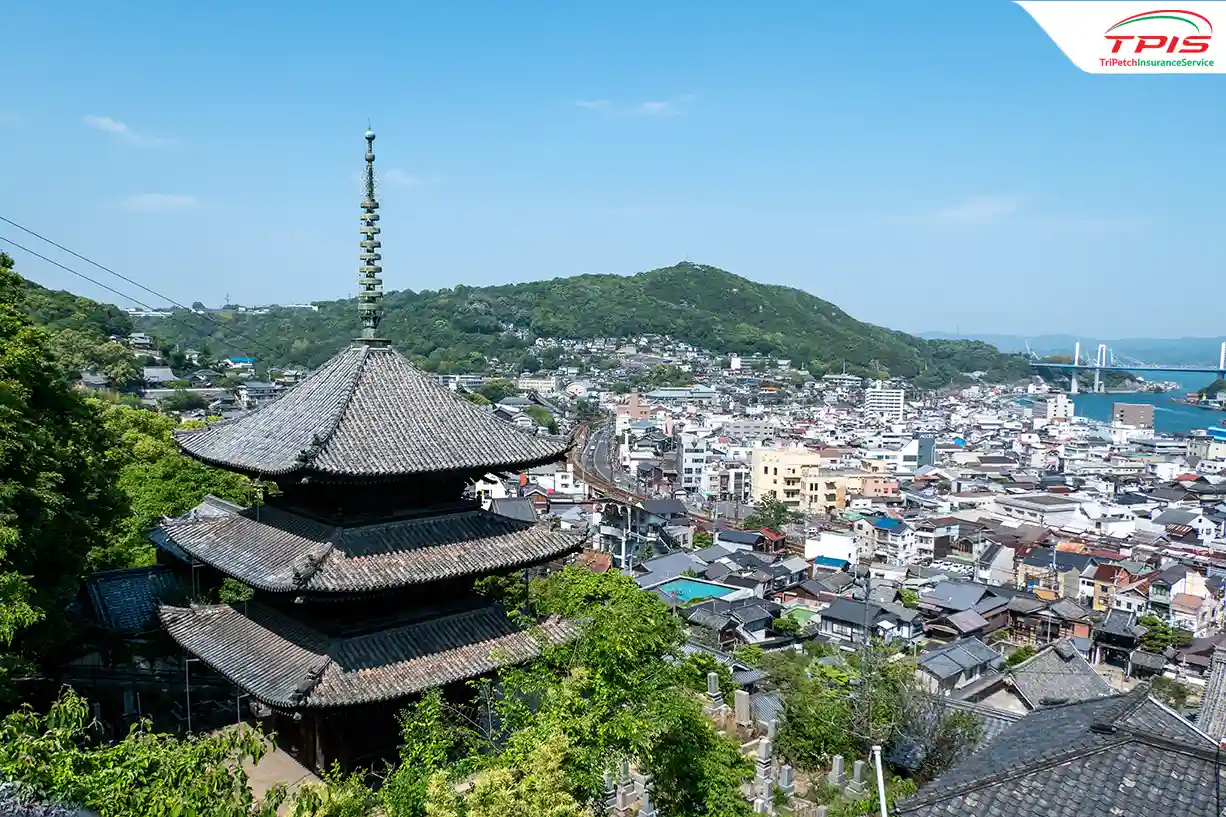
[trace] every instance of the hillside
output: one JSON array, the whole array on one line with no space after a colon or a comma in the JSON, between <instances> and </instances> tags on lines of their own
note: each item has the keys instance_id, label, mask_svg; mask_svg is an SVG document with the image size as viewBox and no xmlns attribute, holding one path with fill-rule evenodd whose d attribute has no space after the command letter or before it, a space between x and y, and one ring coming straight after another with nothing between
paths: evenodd
<instances>
[{"instance_id":1,"label":"hillside","mask_svg":"<svg viewBox=\"0 0 1226 817\"><path fill-rule=\"evenodd\" d=\"M661 333L719 352L755 353L787 358L821 372L847 370L868 375L883 372L913 378L923 387L953 382L962 372L987 371L992 379L1012 379L1026 375L1025 362L974 341L929 341L857 321L834 305L796 289L756 283L713 267L684 263L631 276L590 275L503 286L388 293L383 331L398 347L428 368L444 371L480 370L484 355L511 361L525 355L533 337L586 338ZM320 302L318 312L301 309L276 309L265 315L214 313L210 320L186 311L175 313L176 320L148 319L138 325L166 343L207 350L212 356L253 355L272 365L317 366L356 334L356 308L351 301ZM509 328L530 332L526 339Z\"/></svg>"}]
</instances>

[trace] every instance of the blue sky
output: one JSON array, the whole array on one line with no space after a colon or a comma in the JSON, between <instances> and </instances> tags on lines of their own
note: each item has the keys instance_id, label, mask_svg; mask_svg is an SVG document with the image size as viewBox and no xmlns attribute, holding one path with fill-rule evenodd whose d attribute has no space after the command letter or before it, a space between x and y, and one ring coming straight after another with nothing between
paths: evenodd
<instances>
[{"instance_id":1,"label":"blue sky","mask_svg":"<svg viewBox=\"0 0 1226 817\"><path fill-rule=\"evenodd\" d=\"M6 34L0 76L0 212L183 302L292 302L352 295L356 289L359 181L368 118L379 135L385 279L391 289L493 284L594 272L632 273L689 258L761 281L801 287L866 320L907 331L1072 332L1111 337L1223 334L1220 308L1210 299L1224 265L1221 142L1226 123L1222 76L1091 76L1077 71L1022 9L1004 0L835 4L810 2L420 3L171 4L131 1L102 7L90 2L10 4L0 15ZM24 273L44 284L118 300L11 248ZM27 240L3 224L0 236Z\"/></svg>"}]
</instances>

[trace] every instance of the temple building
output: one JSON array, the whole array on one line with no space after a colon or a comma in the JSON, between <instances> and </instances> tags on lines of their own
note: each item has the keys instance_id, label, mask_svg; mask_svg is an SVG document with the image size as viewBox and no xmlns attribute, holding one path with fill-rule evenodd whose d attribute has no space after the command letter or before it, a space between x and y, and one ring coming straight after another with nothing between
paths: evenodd
<instances>
[{"instance_id":1,"label":"temple building","mask_svg":"<svg viewBox=\"0 0 1226 817\"><path fill-rule=\"evenodd\" d=\"M250 509L211 497L182 517L167 520L151 535L160 548L190 566L198 588L230 577L255 589L252 600L234 605L159 606L159 620L179 645L263 706L284 747L310 768L361 765L386 752L398 739L395 712L414 696L438 686L460 694L463 682L536 657L543 642L559 643L572 635L572 624L552 618L525 629L515 624L504 609L473 590L475 579L535 567L580 550L579 535L486 512L464 497L466 485L491 472L515 472L565 458L569 442L520 429L460 397L417 368L378 335L383 303L374 166L374 132L367 131L358 306L362 336L278 399L246 415L177 434L182 451L195 459L277 487Z\"/></svg>"}]
</instances>

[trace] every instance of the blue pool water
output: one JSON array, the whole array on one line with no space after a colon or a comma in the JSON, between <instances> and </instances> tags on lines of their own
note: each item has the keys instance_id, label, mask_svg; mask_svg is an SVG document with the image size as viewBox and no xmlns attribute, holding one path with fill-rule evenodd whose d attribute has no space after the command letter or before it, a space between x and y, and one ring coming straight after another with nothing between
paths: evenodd
<instances>
[{"instance_id":1,"label":"blue pool water","mask_svg":"<svg viewBox=\"0 0 1226 817\"><path fill-rule=\"evenodd\" d=\"M735 592L735 588L724 587L710 583L689 578L676 578L658 586L654 589L679 602L684 603L700 599L715 597L722 597Z\"/></svg>"}]
</instances>

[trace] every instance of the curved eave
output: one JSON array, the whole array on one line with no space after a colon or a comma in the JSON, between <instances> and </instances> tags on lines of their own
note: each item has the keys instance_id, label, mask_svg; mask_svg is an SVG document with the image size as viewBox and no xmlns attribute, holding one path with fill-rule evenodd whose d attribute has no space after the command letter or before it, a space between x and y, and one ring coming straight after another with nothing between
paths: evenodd
<instances>
[{"instance_id":1,"label":"curved eave","mask_svg":"<svg viewBox=\"0 0 1226 817\"><path fill-rule=\"evenodd\" d=\"M253 468L222 459L217 459L196 453L184 446L182 440L176 437L181 453L203 464L223 469L250 478L271 481L292 477L296 480L312 480L343 483L384 482L417 478L433 474L453 473L458 474L478 474L521 471L564 460L569 456L574 446L574 441L569 439L554 452L544 456L528 460L514 462L485 464L480 463L445 469L426 469L391 472L336 472L313 468L309 463L297 463L292 467L275 469L263 468Z\"/></svg>"},{"instance_id":2,"label":"curved eave","mask_svg":"<svg viewBox=\"0 0 1226 817\"><path fill-rule=\"evenodd\" d=\"M539 554L509 561L505 564L441 576L423 576L380 584L366 582L359 584L331 586L320 580L322 573L316 573L300 581L277 581L266 575L237 574L229 567L230 559L214 558L212 554L182 543L163 525L154 529L149 538L161 547L165 548L167 542L191 558L227 576L263 592L281 595L293 594L322 600L352 598L373 594L388 594L414 587L420 587L443 582L468 581L547 563L581 551L588 537L587 533L575 533L559 530L550 532L558 541L558 547L548 554Z\"/></svg>"}]
</instances>

